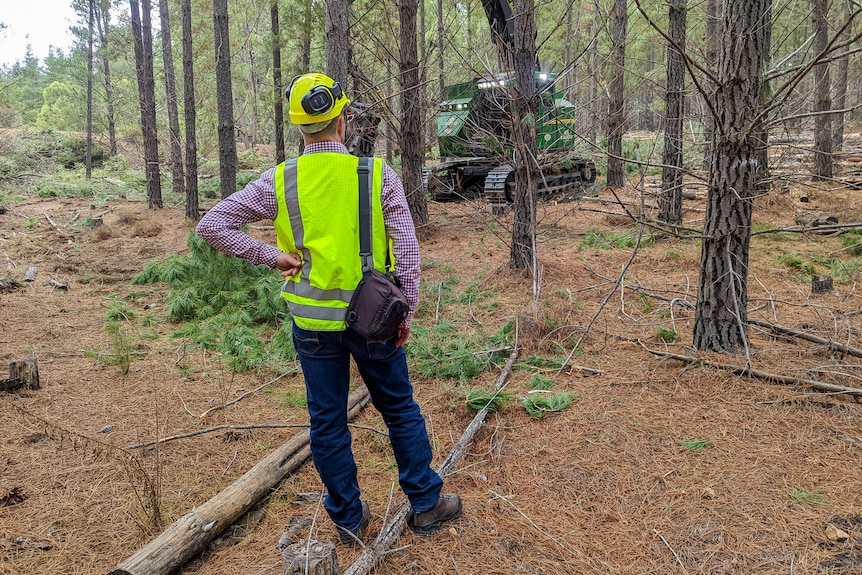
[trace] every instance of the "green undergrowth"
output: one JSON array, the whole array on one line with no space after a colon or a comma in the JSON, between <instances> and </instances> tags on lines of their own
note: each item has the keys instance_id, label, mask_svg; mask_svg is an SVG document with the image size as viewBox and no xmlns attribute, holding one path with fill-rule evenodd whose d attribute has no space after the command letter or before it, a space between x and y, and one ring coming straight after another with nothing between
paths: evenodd
<instances>
[{"instance_id":1,"label":"green undergrowth","mask_svg":"<svg viewBox=\"0 0 862 575\"><path fill-rule=\"evenodd\" d=\"M509 352L508 346L514 339L514 322L508 322L497 332L487 336L473 326L468 329L458 329L456 325L447 321L442 321L433 325L424 325L415 321L411 331L411 345L406 346L408 357L418 373L426 377L436 377L459 380L465 382L494 365L504 362Z\"/></svg>"},{"instance_id":2,"label":"green undergrowth","mask_svg":"<svg viewBox=\"0 0 862 575\"><path fill-rule=\"evenodd\" d=\"M862 256L862 229L858 228L853 228L841 236L841 242L844 250L851 256Z\"/></svg>"},{"instance_id":3,"label":"green undergrowth","mask_svg":"<svg viewBox=\"0 0 862 575\"><path fill-rule=\"evenodd\" d=\"M638 233L637 229L632 229L618 232L593 229L586 232L583 238L579 242L579 247L584 248L590 248L598 250L621 249L629 249L638 245ZM654 244L654 240L651 236L643 235L639 244L641 248L648 247Z\"/></svg>"},{"instance_id":4,"label":"green undergrowth","mask_svg":"<svg viewBox=\"0 0 862 575\"><path fill-rule=\"evenodd\" d=\"M534 390L525 397L520 400L521 405L525 408L527 414L534 418L541 418L547 413L561 411L565 410L575 399L575 394L568 391L563 391L556 393L552 393L547 390Z\"/></svg>"},{"instance_id":5,"label":"green undergrowth","mask_svg":"<svg viewBox=\"0 0 862 575\"><path fill-rule=\"evenodd\" d=\"M815 254L803 255L794 250L787 250L775 256L775 260L792 272L792 276L797 282L808 283L813 275L830 275L837 284L849 284L856 280L862 266L862 260L858 257L841 258L837 257L845 252L850 255L862 255L862 248L858 247L862 240L862 236L855 233L844 234L841 239L844 249L829 255Z\"/></svg>"},{"instance_id":6,"label":"green undergrowth","mask_svg":"<svg viewBox=\"0 0 862 575\"><path fill-rule=\"evenodd\" d=\"M166 317L172 322L182 324L172 335L178 338L187 338L202 348L222 354L227 366L236 371L267 369L283 371L293 364L296 357L289 326L284 326L285 307L279 302L282 279L280 275L264 267L257 267L239 258L224 255L211 247L195 235L190 235L188 242L188 254L172 254L162 260L152 262L132 280L135 285L163 282L171 288L166 300Z\"/></svg>"}]
</instances>

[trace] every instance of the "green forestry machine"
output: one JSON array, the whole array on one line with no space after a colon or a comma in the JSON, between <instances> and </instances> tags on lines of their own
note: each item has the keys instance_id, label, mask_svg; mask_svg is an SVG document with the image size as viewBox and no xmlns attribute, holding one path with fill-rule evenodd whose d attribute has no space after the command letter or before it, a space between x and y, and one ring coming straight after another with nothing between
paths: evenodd
<instances>
[{"instance_id":1,"label":"green forestry machine","mask_svg":"<svg viewBox=\"0 0 862 575\"><path fill-rule=\"evenodd\" d=\"M503 73L446 87L446 98L440 105L438 120L438 142L441 162L423 169L423 184L432 200L449 201L484 195L494 208L503 208L513 201L514 162L504 159L512 156L511 136L513 119L509 103L509 84L515 80L512 73ZM542 178L538 183L539 198L575 198L591 189L595 179L595 166L592 160L580 156L575 149L575 108L556 87L556 75L538 70L534 74L539 96L539 105L537 131ZM482 0L495 40L502 49L500 53L511 52L512 23L510 3L506 0Z\"/></svg>"}]
</instances>

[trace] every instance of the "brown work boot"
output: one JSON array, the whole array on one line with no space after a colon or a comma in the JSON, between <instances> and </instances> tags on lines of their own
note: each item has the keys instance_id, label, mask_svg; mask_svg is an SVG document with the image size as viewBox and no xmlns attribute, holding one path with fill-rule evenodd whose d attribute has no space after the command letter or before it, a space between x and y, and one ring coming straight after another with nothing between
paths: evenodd
<instances>
[{"instance_id":1,"label":"brown work boot","mask_svg":"<svg viewBox=\"0 0 862 575\"><path fill-rule=\"evenodd\" d=\"M337 530L339 534L340 542L343 544L354 546L358 544L362 544L367 528L370 522L371 515L369 507L365 501L361 501L361 505L363 517L361 522L358 528L352 532L337 525Z\"/></svg>"},{"instance_id":2,"label":"brown work boot","mask_svg":"<svg viewBox=\"0 0 862 575\"><path fill-rule=\"evenodd\" d=\"M462 503L460 497L456 494L448 494L440 496L435 506L428 510L417 514L411 510L406 518L408 525L412 531L421 536L428 536L439 530L443 523L456 519L461 515L462 509Z\"/></svg>"}]
</instances>

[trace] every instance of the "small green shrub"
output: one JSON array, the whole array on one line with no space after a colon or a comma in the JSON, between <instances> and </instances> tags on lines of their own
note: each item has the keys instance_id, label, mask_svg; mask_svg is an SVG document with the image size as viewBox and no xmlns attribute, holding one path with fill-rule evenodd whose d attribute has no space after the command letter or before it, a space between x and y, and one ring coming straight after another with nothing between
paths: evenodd
<instances>
[{"instance_id":1,"label":"small green shrub","mask_svg":"<svg viewBox=\"0 0 862 575\"><path fill-rule=\"evenodd\" d=\"M663 327L658 327L655 332L658 339L664 342L669 343L673 342L678 341L679 337L675 329L671 328Z\"/></svg>"}]
</instances>

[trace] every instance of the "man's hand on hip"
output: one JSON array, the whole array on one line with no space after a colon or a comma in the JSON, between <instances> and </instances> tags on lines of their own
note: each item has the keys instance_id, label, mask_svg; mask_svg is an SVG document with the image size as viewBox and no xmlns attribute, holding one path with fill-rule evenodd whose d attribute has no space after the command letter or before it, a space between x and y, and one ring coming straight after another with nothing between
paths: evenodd
<instances>
[{"instance_id":1,"label":"man's hand on hip","mask_svg":"<svg viewBox=\"0 0 862 575\"><path fill-rule=\"evenodd\" d=\"M301 271L301 260L298 255L295 254L282 252L278 255L274 266L279 270L284 278L295 276Z\"/></svg>"},{"instance_id":2,"label":"man's hand on hip","mask_svg":"<svg viewBox=\"0 0 862 575\"><path fill-rule=\"evenodd\" d=\"M399 326L397 334L398 338L396 343L396 347L402 347L407 340L409 336L410 332L410 328L403 326Z\"/></svg>"}]
</instances>

